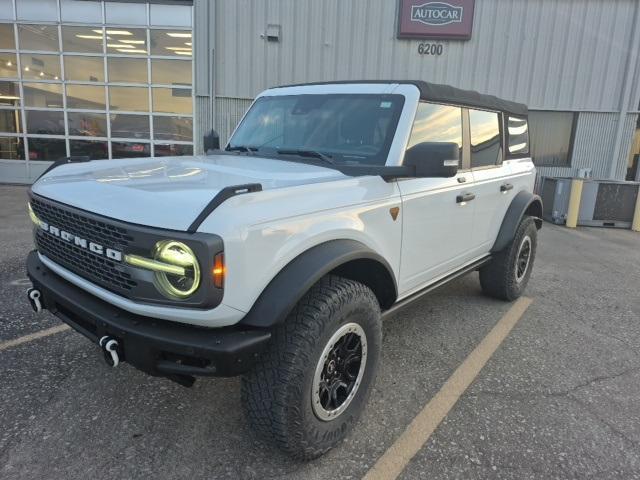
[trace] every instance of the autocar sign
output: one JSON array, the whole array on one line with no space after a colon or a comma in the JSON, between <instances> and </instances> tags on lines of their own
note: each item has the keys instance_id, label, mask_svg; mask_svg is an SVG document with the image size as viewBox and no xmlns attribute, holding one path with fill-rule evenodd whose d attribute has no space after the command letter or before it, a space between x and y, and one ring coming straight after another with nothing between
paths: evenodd
<instances>
[{"instance_id":1,"label":"autocar sign","mask_svg":"<svg viewBox=\"0 0 640 480\"><path fill-rule=\"evenodd\" d=\"M440 1L418 0L400 0L398 12L398 38L416 38L455 39L466 40L470 38L473 24L474 0L454 0Z\"/></svg>"}]
</instances>

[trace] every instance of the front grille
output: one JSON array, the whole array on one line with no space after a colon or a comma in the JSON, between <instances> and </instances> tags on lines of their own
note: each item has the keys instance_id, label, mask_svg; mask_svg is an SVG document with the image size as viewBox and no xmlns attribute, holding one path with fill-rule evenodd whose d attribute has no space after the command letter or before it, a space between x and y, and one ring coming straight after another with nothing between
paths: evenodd
<instances>
[{"instance_id":1,"label":"front grille","mask_svg":"<svg viewBox=\"0 0 640 480\"><path fill-rule=\"evenodd\" d=\"M85 249L38 229L36 236L36 244L39 251L51 260L78 275L100 286L116 293L125 295L138 285L125 270L123 265L108 258L93 253ZM134 239L126 229L112 225L106 222L87 217L77 212L68 210L63 207L42 201L36 198L31 198L31 205L34 212L40 219L58 228L95 243L122 251L131 243Z\"/></svg>"}]
</instances>

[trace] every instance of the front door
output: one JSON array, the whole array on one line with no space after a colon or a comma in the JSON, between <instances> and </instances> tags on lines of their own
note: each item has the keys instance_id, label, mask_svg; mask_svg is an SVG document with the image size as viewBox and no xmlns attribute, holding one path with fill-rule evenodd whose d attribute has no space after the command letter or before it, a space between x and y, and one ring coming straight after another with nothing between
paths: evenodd
<instances>
[{"instance_id":1,"label":"front door","mask_svg":"<svg viewBox=\"0 0 640 480\"><path fill-rule=\"evenodd\" d=\"M474 201L463 201L464 195L473 190L473 178L470 172L464 169L465 155L462 155L463 136L462 119L462 109L458 107L420 102L407 149L420 142L454 142L459 145L461 154L460 172L453 178L420 178L400 180L398 184L402 198L402 212L403 230L399 289L402 296L421 288L472 259L469 238L472 232L474 216Z\"/></svg>"}]
</instances>

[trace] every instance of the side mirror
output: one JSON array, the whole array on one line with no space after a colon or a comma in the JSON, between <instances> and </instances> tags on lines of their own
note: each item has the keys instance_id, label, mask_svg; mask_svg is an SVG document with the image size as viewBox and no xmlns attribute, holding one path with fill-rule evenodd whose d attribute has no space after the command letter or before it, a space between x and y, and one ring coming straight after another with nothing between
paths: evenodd
<instances>
[{"instance_id":1,"label":"side mirror","mask_svg":"<svg viewBox=\"0 0 640 480\"><path fill-rule=\"evenodd\" d=\"M459 156L460 156L458 144L451 142L423 142L415 145L406 151L404 159L404 166L411 166L415 168L415 177L419 178L428 177L445 178L455 176L458 170Z\"/></svg>"},{"instance_id":2,"label":"side mirror","mask_svg":"<svg viewBox=\"0 0 640 480\"><path fill-rule=\"evenodd\" d=\"M220 139L219 135L216 131L212 129L208 134L204 136L203 143L204 152L208 152L210 150L220 150Z\"/></svg>"}]
</instances>

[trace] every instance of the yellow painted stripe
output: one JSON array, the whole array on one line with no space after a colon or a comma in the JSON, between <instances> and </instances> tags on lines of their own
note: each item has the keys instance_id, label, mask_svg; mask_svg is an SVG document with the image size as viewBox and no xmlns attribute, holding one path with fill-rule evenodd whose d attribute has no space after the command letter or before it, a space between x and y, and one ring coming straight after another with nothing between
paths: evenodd
<instances>
[{"instance_id":1,"label":"yellow painted stripe","mask_svg":"<svg viewBox=\"0 0 640 480\"><path fill-rule=\"evenodd\" d=\"M532 300L523 296L517 301L462 363L434 397L427 404L413 420L398 439L391 446L364 477L364 480L391 480L397 478L415 455L424 445L464 392L474 380L487 362L531 304Z\"/></svg>"},{"instance_id":2,"label":"yellow painted stripe","mask_svg":"<svg viewBox=\"0 0 640 480\"><path fill-rule=\"evenodd\" d=\"M70 329L69 325L63 324L47 329L43 330L33 333L14 339L2 342L0 342L0 351L26 343L38 339L59 333Z\"/></svg>"}]
</instances>

